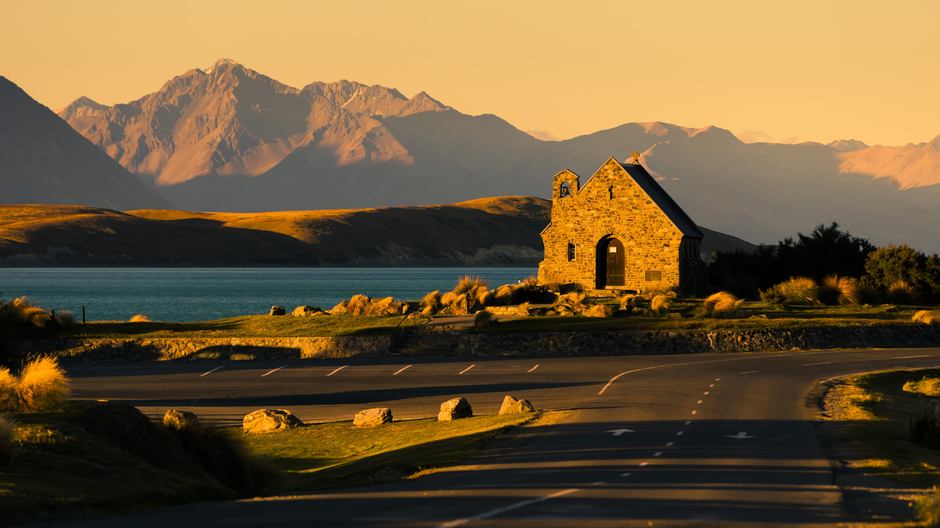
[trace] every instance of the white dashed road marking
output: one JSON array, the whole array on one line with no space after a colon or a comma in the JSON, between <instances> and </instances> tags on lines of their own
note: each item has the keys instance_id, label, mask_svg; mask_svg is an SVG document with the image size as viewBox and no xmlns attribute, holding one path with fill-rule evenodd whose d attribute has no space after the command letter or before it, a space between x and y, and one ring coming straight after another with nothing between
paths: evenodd
<instances>
[{"instance_id":1,"label":"white dashed road marking","mask_svg":"<svg viewBox=\"0 0 940 528\"><path fill-rule=\"evenodd\" d=\"M716 381L716 382L721 380L721 378L718 378L714 380Z\"/></svg>"},{"instance_id":2,"label":"white dashed road marking","mask_svg":"<svg viewBox=\"0 0 940 528\"><path fill-rule=\"evenodd\" d=\"M332 373L327 374L328 377L333 375L334 374L347 367L349 365L345 365L343 366L338 368L331 372Z\"/></svg>"},{"instance_id":3,"label":"white dashed road marking","mask_svg":"<svg viewBox=\"0 0 940 528\"><path fill-rule=\"evenodd\" d=\"M703 393L705 394L703 395L708 395L709 393L709 391L707 391Z\"/></svg>"},{"instance_id":4,"label":"white dashed road marking","mask_svg":"<svg viewBox=\"0 0 940 528\"><path fill-rule=\"evenodd\" d=\"M261 377L265 377L273 373L286 367L288 366L286 365L279 367L268 372L262 375Z\"/></svg>"},{"instance_id":5,"label":"white dashed road marking","mask_svg":"<svg viewBox=\"0 0 940 528\"><path fill-rule=\"evenodd\" d=\"M691 423L691 421L687 421L686 420L685 425L690 425Z\"/></svg>"},{"instance_id":6,"label":"white dashed road marking","mask_svg":"<svg viewBox=\"0 0 940 528\"><path fill-rule=\"evenodd\" d=\"M476 365L474 364L469 367L468 367L459 373L460 374L462 374L468 371L474 367Z\"/></svg>"},{"instance_id":7,"label":"white dashed road marking","mask_svg":"<svg viewBox=\"0 0 940 528\"><path fill-rule=\"evenodd\" d=\"M223 366L216 367L216 368L202 374L198 377L203 377L222 368L224 368L224 364Z\"/></svg>"},{"instance_id":8,"label":"white dashed road marking","mask_svg":"<svg viewBox=\"0 0 940 528\"><path fill-rule=\"evenodd\" d=\"M683 431L678 431L676 435L677 436L681 436L683 433Z\"/></svg>"},{"instance_id":9,"label":"white dashed road marking","mask_svg":"<svg viewBox=\"0 0 940 528\"><path fill-rule=\"evenodd\" d=\"M407 365L396 372L392 375L397 375L407 369L413 365Z\"/></svg>"},{"instance_id":10,"label":"white dashed road marking","mask_svg":"<svg viewBox=\"0 0 940 528\"><path fill-rule=\"evenodd\" d=\"M690 413L694 415L698 413L696 412L698 411L694 410Z\"/></svg>"},{"instance_id":11,"label":"white dashed road marking","mask_svg":"<svg viewBox=\"0 0 940 528\"><path fill-rule=\"evenodd\" d=\"M481 520L496 516L516 509L541 502L579 491L578 489L569 489L546 496L520 502L501 508L489 511L479 515L463 519L456 520L439 526L439 528L451 528L463 525L473 521Z\"/></svg>"},{"instance_id":12,"label":"white dashed road marking","mask_svg":"<svg viewBox=\"0 0 940 528\"><path fill-rule=\"evenodd\" d=\"M627 472L620 475L622 477L626 477L631 475L631 473Z\"/></svg>"},{"instance_id":13,"label":"white dashed road marking","mask_svg":"<svg viewBox=\"0 0 940 528\"><path fill-rule=\"evenodd\" d=\"M701 404L703 401L704 400L698 400L697 404Z\"/></svg>"},{"instance_id":14,"label":"white dashed road marking","mask_svg":"<svg viewBox=\"0 0 940 528\"><path fill-rule=\"evenodd\" d=\"M657 452L652 456L657 457L661 456L662 452Z\"/></svg>"},{"instance_id":15,"label":"white dashed road marking","mask_svg":"<svg viewBox=\"0 0 940 528\"><path fill-rule=\"evenodd\" d=\"M674 444L673 442L669 442L665 445L668 447L670 447Z\"/></svg>"},{"instance_id":16,"label":"white dashed road marking","mask_svg":"<svg viewBox=\"0 0 940 528\"><path fill-rule=\"evenodd\" d=\"M539 364L536 364L533 368L526 372L531 372L535 370L539 367Z\"/></svg>"}]
</instances>

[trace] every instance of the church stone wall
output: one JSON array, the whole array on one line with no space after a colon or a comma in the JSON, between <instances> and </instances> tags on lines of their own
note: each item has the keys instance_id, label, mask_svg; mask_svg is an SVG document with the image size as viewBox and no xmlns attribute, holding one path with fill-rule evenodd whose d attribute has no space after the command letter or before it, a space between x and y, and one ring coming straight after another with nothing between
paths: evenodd
<instances>
[{"instance_id":1,"label":"church stone wall","mask_svg":"<svg viewBox=\"0 0 940 528\"><path fill-rule=\"evenodd\" d=\"M625 284L606 289L643 291L652 281L680 285L680 267L683 236L680 231L616 161L611 158L582 188L578 175L566 170L556 175L553 184L553 203L551 224L542 234L545 256L539 267L539 278L544 281L573 282L581 284L588 291L596 288L598 257L598 245L605 237L612 236L623 242L625 257ZM575 249L574 261L569 261L569 244L573 244ZM562 187L566 182L571 194L562 197Z\"/></svg>"}]
</instances>

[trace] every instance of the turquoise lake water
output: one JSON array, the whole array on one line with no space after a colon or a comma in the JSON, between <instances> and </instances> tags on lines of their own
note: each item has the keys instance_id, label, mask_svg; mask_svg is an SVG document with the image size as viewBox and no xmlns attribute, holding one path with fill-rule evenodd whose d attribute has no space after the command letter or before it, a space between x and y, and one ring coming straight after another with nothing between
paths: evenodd
<instances>
[{"instance_id":1,"label":"turquoise lake water","mask_svg":"<svg viewBox=\"0 0 940 528\"><path fill-rule=\"evenodd\" d=\"M376 297L392 296L397 300L415 300L434 290L451 291L461 275L485 276L492 288L538 274L536 268L520 268L0 268L0 298L8 300L24 295L45 309L70 310L80 321L81 307L85 306L87 320L127 320L135 314L145 314L153 320L180 322L211 320L228 317L268 313L272 305L284 306L289 311L299 305L310 305L328 309L358 293Z\"/></svg>"}]
</instances>

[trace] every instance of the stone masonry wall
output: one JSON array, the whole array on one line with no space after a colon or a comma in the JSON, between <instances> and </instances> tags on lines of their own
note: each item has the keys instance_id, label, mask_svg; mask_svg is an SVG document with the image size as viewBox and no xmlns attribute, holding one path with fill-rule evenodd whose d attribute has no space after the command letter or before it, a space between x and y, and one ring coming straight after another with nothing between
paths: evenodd
<instances>
[{"instance_id":1,"label":"stone masonry wall","mask_svg":"<svg viewBox=\"0 0 940 528\"><path fill-rule=\"evenodd\" d=\"M407 335L317 338L141 339L33 340L13 341L14 346L33 355L51 355L66 361L148 361L218 359L243 360L285 358L333 358L411 356L579 356L799 350L847 348L940 347L940 326L918 326L852 327L708 331L626 331L585 333L559 332L505 334L474 334L457 327L425 328Z\"/></svg>"},{"instance_id":2,"label":"stone masonry wall","mask_svg":"<svg viewBox=\"0 0 940 528\"><path fill-rule=\"evenodd\" d=\"M585 186L581 189L578 175L566 170L554 177L553 202L551 224L542 234L545 250L544 259L539 268L539 278L546 281L577 282L589 291L596 288L598 242L609 234L624 243L625 261L625 285L616 289L643 291L646 284L646 271L660 271L662 281L678 285L680 281L680 247L683 237L680 231L616 161L612 159L599 169ZM568 243L575 244L576 258L572 263L568 261ZM559 191L565 182L570 185L570 196L562 197Z\"/></svg>"}]
</instances>

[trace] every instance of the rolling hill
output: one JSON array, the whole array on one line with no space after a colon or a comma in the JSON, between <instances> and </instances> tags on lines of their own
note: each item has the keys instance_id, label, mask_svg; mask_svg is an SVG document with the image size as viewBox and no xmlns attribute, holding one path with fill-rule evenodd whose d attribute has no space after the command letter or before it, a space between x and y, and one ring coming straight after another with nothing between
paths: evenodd
<instances>
[{"instance_id":1,"label":"rolling hill","mask_svg":"<svg viewBox=\"0 0 940 528\"><path fill-rule=\"evenodd\" d=\"M0 206L0 266L42 266L161 265L168 266L211 265L226 266L233 265L448 266L536 265L542 259L541 230L549 223L551 202L530 196L483 199L449 205L350 210L304 211L260 213L205 213L170 210L140 210L123 213L99 208L68 206ZM751 248L750 244L730 236L707 231L702 252L712 253L715 249Z\"/></svg>"}]
</instances>

